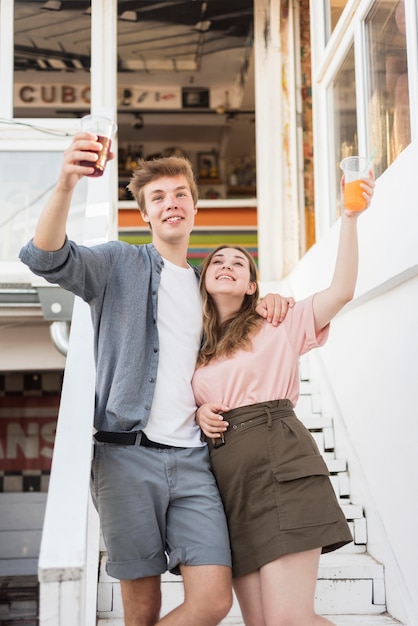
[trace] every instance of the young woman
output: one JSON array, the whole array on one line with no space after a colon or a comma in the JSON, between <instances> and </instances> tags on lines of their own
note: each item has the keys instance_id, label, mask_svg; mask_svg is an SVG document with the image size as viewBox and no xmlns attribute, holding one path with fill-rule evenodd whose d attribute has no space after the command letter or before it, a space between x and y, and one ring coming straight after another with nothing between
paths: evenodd
<instances>
[{"instance_id":1,"label":"young woman","mask_svg":"<svg viewBox=\"0 0 418 626\"><path fill-rule=\"evenodd\" d=\"M329 333L329 322L353 296L358 266L357 221L360 212L345 211L341 218L340 240L334 275L328 288L296 303L279 326L273 327L257 316L254 309L258 299L256 268L251 256L241 247L218 247L204 262L200 284L204 307L204 340L193 381L193 387L198 407L197 420L208 441L212 465L227 515L232 550L234 587L246 626L324 626L332 622L314 613L314 599L320 553L336 549L353 540L329 479L327 467L310 433L297 418L293 410L299 395L299 356L309 350L324 344ZM369 206L375 182L368 177L362 181L363 194Z\"/></svg>"}]
</instances>

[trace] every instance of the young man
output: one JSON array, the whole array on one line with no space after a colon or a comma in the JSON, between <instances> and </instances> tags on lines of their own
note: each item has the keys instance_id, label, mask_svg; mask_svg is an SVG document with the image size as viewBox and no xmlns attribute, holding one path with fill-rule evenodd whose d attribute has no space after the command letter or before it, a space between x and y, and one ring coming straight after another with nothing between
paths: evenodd
<instances>
[{"instance_id":1,"label":"young man","mask_svg":"<svg viewBox=\"0 0 418 626\"><path fill-rule=\"evenodd\" d=\"M80 165L81 160L94 162L101 146L90 133L78 133L65 153L59 180L38 222L34 237L21 251L20 258L35 273L83 298L91 307L94 332L96 366L95 453L92 465L92 496L98 511L108 554L107 573L120 580L126 626L151 626L157 623L167 626L215 626L228 612L232 602L229 540L223 509L210 467L208 454L195 421L196 408L191 383L201 339L202 315L196 272L187 264L187 249L196 211L197 190L188 160L173 157L141 163L130 184L143 218L152 229L152 245L133 246L117 241L91 247L80 246L66 238L66 225L73 191L80 178L92 173L92 168ZM163 618L159 618L161 603L160 576L167 569L183 576L185 601ZM261 306L260 314L276 323L287 311L287 300L278 297L269 299L270 311Z\"/></svg>"}]
</instances>

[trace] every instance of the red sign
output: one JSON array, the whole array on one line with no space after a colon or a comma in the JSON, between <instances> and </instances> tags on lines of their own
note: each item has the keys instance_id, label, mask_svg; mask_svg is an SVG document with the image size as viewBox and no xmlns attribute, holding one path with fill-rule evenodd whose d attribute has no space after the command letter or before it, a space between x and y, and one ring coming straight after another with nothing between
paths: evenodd
<instances>
[{"instance_id":1,"label":"red sign","mask_svg":"<svg viewBox=\"0 0 418 626\"><path fill-rule=\"evenodd\" d=\"M56 429L56 417L58 413L59 397L2 397L0 412L0 471L50 470Z\"/></svg>"}]
</instances>

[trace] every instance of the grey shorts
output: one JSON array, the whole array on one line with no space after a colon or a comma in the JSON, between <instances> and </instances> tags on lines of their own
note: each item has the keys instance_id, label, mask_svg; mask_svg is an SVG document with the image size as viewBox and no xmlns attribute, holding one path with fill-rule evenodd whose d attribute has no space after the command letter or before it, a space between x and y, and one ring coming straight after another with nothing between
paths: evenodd
<instances>
[{"instance_id":1,"label":"grey shorts","mask_svg":"<svg viewBox=\"0 0 418 626\"><path fill-rule=\"evenodd\" d=\"M168 569L174 573L179 573L179 565L218 565L231 566L231 556L225 514L210 464L207 447L158 449L139 446L95 442L92 466L91 491L94 503L99 514L102 532L108 553L107 573L113 577L122 580L139 578L161 574Z\"/></svg>"},{"instance_id":2,"label":"grey shorts","mask_svg":"<svg viewBox=\"0 0 418 626\"><path fill-rule=\"evenodd\" d=\"M319 548L324 552L332 551L352 541L350 530L330 482L328 469L311 434L297 417L289 400L276 400L234 409L223 415L230 425L224 436L225 445L215 448L209 443L211 460L228 519L233 563L233 577L242 576L257 570L264 565L284 555Z\"/></svg>"}]
</instances>

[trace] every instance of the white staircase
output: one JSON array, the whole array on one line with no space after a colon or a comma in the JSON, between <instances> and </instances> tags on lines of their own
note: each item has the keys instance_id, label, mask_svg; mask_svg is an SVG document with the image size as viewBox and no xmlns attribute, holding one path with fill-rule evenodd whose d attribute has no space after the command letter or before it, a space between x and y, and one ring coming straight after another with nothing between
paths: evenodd
<instances>
[{"instance_id":1,"label":"white staircase","mask_svg":"<svg viewBox=\"0 0 418 626\"><path fill-rule=\"evenodd\" d=\"M37 617L39 609L39 588L37 576L38 555L46 503L46 493L33 492L17 493L1 492L0 497L0 626L37 626Z\"/></svg>"},{"instance_id":2,"label":"white staircase","mask_svg":"<svg viewBox=\"0 0 418 626\"><path fill-rule=\"evenodd\" d=\"M349 472L345 461L335 457L333 420L323 416L321 410L321 399L312 382L309 370L309 360L307 355L301 361L301 394L296 410L298 416L310 430L329 468L334 489L350 526L354 542L334 552L321 556L316 593L315 607L318 613L325 616L338 626L392 626L401 624L386 613L386 605L384 567L367 553L367 526L362 506L350 500ZM100 561L98 591L98 617L97 626L123 626L123 614L119 583L105 573L106 553L102 552ZM181 578L166 573L163 577L163 596L162 615L167 613L181 602L183 595ZM222 624L244 626L236 599L232 609Z\"/></svg>"}]
</instances>

